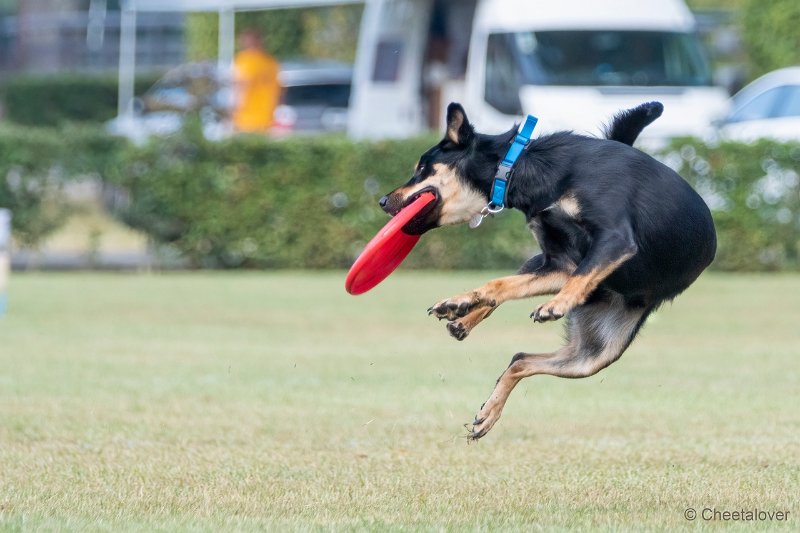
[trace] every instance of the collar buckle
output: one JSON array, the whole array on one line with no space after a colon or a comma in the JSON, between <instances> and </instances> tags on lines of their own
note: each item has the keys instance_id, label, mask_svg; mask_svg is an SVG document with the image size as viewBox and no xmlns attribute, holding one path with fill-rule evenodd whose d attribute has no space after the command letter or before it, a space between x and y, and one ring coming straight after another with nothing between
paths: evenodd
<instances>
[{"instance_id":1,"label":"collar buckle","mask_svg":"<svg viewBox=\"0 0 800 533\"><path fill-rule=\"evenodd\" d=\"M486 217L493 216L498 213L504 210L504 206L502 205L497 206L490 202L490 203L483 207L479 214L474 215L470 220L469 225L470 229L474 229L481 225L481 224Z\"/></svg>"}]
</instances>

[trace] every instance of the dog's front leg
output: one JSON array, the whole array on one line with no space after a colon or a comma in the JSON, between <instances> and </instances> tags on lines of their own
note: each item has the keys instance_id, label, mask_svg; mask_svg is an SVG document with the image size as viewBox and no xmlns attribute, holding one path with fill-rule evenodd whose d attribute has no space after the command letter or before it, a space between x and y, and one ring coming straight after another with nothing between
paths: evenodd
<instances>
[{"instance_id":1,"label":"dog's front leg","mask_svg":"<svg viewBox=\"0 0 800 533\"><path fill-rule=\"evenodd\" d=\"M598 237L584 259L566 281L563 286L552 300L538 307L530 316L537 322L543 322L551 320L556 320L564 316L572 309L584 303L588 297L597 287L604 280L622 264L636 254L637 247L632 237L632 232L623 229L615 231L606 231Z\"/></svg>"},{"instance_id":2,"label":"dog's front leg","mask_svg":"<svg viewBox=\"0 0 800 533\"><path fill-rule=\"evenodd\" d=\"M448 320L448 332L458 340L463 340L475 326L488 316L501 304L511 300L556 293L561 289L568 278L568 273L564 271L549 270L542 272L534 272L509 276L492 280L479 288L448 299L443 300L431 307L428 311L438 318Z\"/></svg>"}]
</instances>

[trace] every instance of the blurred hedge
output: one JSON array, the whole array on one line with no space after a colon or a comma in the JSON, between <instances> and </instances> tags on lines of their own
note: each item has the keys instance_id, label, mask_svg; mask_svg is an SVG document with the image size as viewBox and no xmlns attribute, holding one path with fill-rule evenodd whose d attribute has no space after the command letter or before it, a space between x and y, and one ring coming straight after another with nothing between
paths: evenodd
<instances>
[{"instance_id":1,"label":"blurred hedge","mask_svg":"<svg viewBox=\"0 0 800 533\"><path fill-rule=\"evenodd\" d=\"M661 156L662 160L679 172L704 198L712 210L718 235L718 252L712 267L721 270L755 271L764 270L800 270L800 143L780 143L764 140L751 145L729 142L714 146L708 146L693 139L677 139Z\"/></svg>"},{"instance_id":2,"label":"blurred hedge","mask_svg":"<svg viewBox=\"0 0 800 533\"><path fill-rule=\"evenodd\" d=\"M14 238L24 246L35 247L46 237L61 226L69 213L69 207L63 199L63 190L66 183L89 176L99 177L101 170L113 165L112 160L122 155L124 143L109 136L97 128L72 126L58 130L49 128L10 127L6 125L0 128L0 207L9 208L13 212L12 227Z\"/></svg>"},{"instance_id":3,"label":"blurred hedge","mask_svg":"<svg viewBox=\"0 0 800 533\"><path fill-rule=\"evenodd\" d=\"M352 142L340 137L308 137L279 140L243 136L216 143L207 142L195 132L157 140L143 147L135 147L88 128L52 129L0 129L0 206L14 209L14 231L16 238L32 244L61 223L63 215L54 199L66 181L88 175L101 176L116 200L110 207L115 216L150 235L154 241L174 248L199 267L306 268L346 268L388 217L377 206L378 197L407 180L419 155L437 139L423 138L402 141ZM694 139L677 140L658 156L692 183L713 209L720 244L713 268L721 270L800 270L800 143L783 144L765 141L752 145L729 143L709 147ZM519 212L505 212L473 231L464 226L434 230L425 235L406 263L410 267L447 268L515 268L537 248Z\"/></svg>"},{"instance_id":4,"label":"blurred hedge","mask_svg":"<svg viewBox=\"0 0 800 533\"><path fill-rule=\"evenodd\" d=\"M102 122L112 118L117 114L118 83L117 76L81 74L59 74L57 75L17 75L4 80L0 85L0 96L3 100L7 119L20 125L45 126L56 126L66 122ZM140 95L156 82L159 77L154 74L138 76L135 82L135 94Z\"/></svg>"},{"instance_id":5,"label":"blurred hedge","mask_svg":"<svg viewBox=\"0 0 800 533\"><path fill-rule=\"evenodd\" d=\"M387 220L376 204L380 196L407 180L419 155L437 139L430 138L372 143L353 143L341 138L301 138L271 141L256 137L239 137L218 144L183 136L129 151L111 179L129 193L129 204L118 211L125 221L165 242L171 243L198 265L282 268L323 268L348 266L366 242ZM733 143L710 147L696 140L679 140L659 155L696 187L713 208L719 236L719 251L713 267L724 270L758 270L799 269L798 248L800 244L800 144L779 144L765 140L752 146ZM464 227L439 229L426 234L409 259L408 266L446 268L513 268L536 250L520 213L506 212L474 231Z\"/></svg>"},{"instance_id":6,"label":"blurred hedge","mask_svg":"<svg viewBox=\"0 0 800 533\"><path fill-rule=\"evenodd\" d=\"M338 137L295 138L269 142L259 137L241 137L218 143L210 143L196 137L169 138L142 148L132 148L109 179L128 193L128 202L114 209L126 223L178 248L195 266L287 268L347 268L369 239L388 219L376 202L382 195L408 180L417 157L435 141L431 138L377 143L354 143ZM452 268L485 268L515 265L535 248L520 214L508 214L474 232L464 227L435 231L427 234L407 262L410 266Z\"/></svg>"}]
</instances>

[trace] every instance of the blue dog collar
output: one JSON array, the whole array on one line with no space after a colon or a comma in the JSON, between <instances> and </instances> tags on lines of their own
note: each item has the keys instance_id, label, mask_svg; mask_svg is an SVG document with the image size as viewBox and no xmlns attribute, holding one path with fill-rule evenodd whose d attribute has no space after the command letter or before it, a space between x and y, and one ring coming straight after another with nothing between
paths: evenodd
<instances>
[{"instance_id":1,"label":"blue dog collar","mask_svg":"<svg viewBox=\"0 0 800 533\"><path fill-rule=\"evenodd\" d=\"M498 212L505 207L507 194L508 184L513 172L513 167L529 142L533 131L538 121L536 117L528 115L521 131L517 134L503 159L497 169L492 188L491 200L488 206L492 211Z\"/></svg>"},{"instance_id":2,"label":"blue dog collar","mask_svg":"<svg viewBox=\"0 0 800 533\"><path fill-rule=\"evenodd\" d=\"M534 129L538 121L534 115L528 115L522 128L515 137L504 158L498 166L493 182L490 200L481 212L470 222L470 226L474 228L478 226L487 215L499 213L505 208L507 198L509 182L512 176L515 164L530 141Z\"/></svg>"}]
</instances>

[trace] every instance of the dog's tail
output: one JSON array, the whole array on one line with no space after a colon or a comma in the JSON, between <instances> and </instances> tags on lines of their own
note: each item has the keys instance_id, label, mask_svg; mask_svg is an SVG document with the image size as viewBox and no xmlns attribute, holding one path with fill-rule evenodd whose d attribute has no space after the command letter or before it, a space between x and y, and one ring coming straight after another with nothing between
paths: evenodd
<instances>
[{"instance_id":1,"label":"dog's tail","mask_svg":"<svg viewBox=\"0 0 800 533\"><path fill-rule=\"evenodd\" d=\"M607 139L613 140L627 144L631 146L644 128L660 117L663 111L663 105L659 102L654 102L643 103L637 107L619 112L614 118L610 126L605 127L605 135Z\"/></svg>"}]
</instances>

